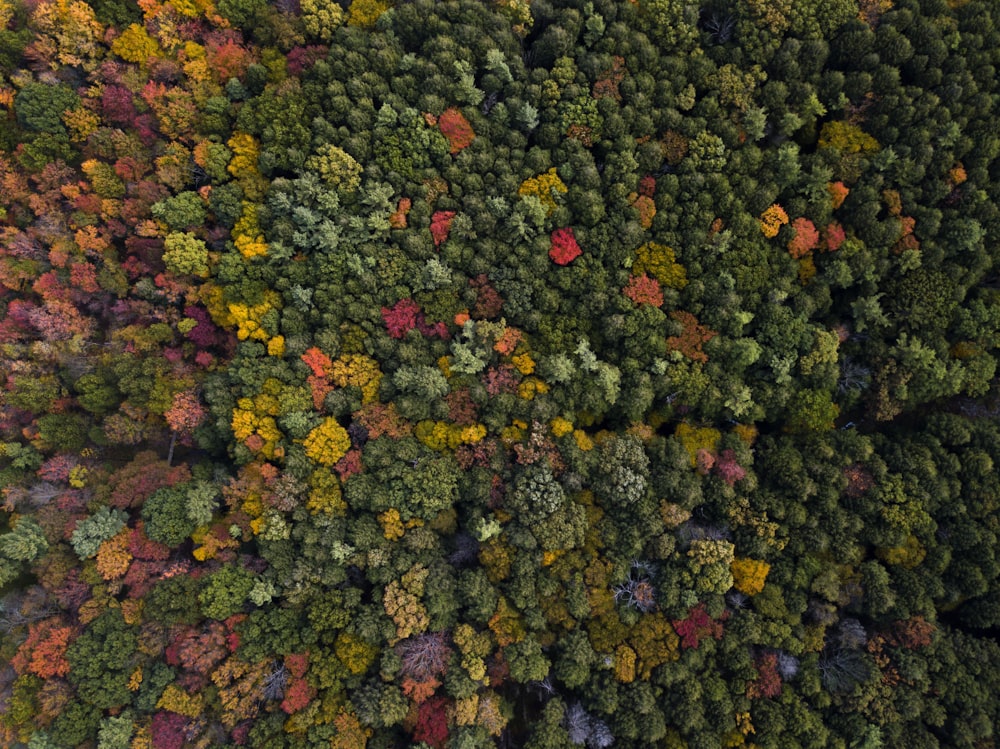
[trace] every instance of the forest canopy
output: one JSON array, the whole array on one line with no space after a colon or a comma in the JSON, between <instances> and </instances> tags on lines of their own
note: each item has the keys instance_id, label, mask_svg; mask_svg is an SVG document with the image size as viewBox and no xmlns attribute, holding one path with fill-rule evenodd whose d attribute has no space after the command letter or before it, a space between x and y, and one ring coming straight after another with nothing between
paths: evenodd
<instances>
[{"instance_id":1,"label":"forest canopy","mask_svg":"<svg viewBox=\"0 0 1000 749\"><path fill-rule=\"evenodd\" d=\"M469 748L993 747L1000 718L1000 478L1000 215L999 6L978 0L0 0L0 745L33 749Z\"/></svg>"}]
</instances>

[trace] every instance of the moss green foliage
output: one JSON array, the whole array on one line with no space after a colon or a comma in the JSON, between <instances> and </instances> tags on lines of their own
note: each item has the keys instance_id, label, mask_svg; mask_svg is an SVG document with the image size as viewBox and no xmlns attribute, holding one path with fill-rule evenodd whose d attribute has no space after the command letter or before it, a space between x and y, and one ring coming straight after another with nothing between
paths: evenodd
<instances>
[{"instance_id":1,"label":"moss green foliage","mask_svg":"<svg viewBox=\"0 0 1000 749\"><path fill-rule=\"evenodd\" d=\"M0 1L0 710L0 743L38 748L209 746L468 749L491 747L988 747L1000 722L1000 573L999 534L1000 176L1000 9L991 0L469 0L135 1Z\"/></svg>"}]
</instances>

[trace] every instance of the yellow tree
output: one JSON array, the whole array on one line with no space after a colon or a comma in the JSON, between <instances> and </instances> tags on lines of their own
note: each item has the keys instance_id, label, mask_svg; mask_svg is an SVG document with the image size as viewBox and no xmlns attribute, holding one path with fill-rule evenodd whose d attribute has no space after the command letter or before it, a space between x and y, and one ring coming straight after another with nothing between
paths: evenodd
<instances>
[{"instance_id":1,"label":"yellow tree","mask_svg":"<svg viewBox=\"0 0 1000 749\"><path fill-rule=\"evenodd\" d=\"M346 454L350 447L350 438L345 429L333 418L327 418L318 426L311 431L303 443L308 457L320 464L326 466L333 466Z\"/></svg>"},{"instance_id":2,"label":"yellow tree","mask_svg":"<svg viewBox=\"0 0 1000 749\"><path fill-rule=\"evenodd\" d=\"M36 32L35 41L28 47L33 58L46 61L50 69L57 70L62 67L80 67L91 72L97 65L104 49L102 42L104 29L89 5L79 0L56 0L38 4L31 18L31 23Z\"/></svg>"},{"instance_id":3,"label":"yellow tree","mask_svg":"<svg viewBox=\"0 0 1000 749\"><path fill-rule=\"evenodd\" d=\"M729 566L733 576L734 584L737 590L747 595L755 595L763 590L765 582L770 566L766 561L745 558L735 558Z\"/></svg>"}]
</instances>

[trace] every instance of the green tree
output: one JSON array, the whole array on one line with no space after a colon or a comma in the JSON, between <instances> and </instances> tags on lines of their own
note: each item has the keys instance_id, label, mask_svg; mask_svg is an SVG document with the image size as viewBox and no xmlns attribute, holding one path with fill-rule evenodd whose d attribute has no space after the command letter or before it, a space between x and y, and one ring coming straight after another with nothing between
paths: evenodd
<instances>
[{"instance_id":1,"label":"green tree","mask_svg":"<svg viewBox=\"0 0 1000 749\"><path fill-rule=\"evenodd\" d=\"M124 511L104 506L92 515L78 523L71 537L70 541L74 551L81 560L94 557L101 543L117 534L124 526L128 516Z\"/></svg>"},{"instance_id":2,"label":"green tree","mask_svg":"<svg viewBox=\"0 0 1000 749\"><path fill-rule=\"evenodd\" d=\"M207 278L209 274L208 251L204 242L193 234L189 232L172 232L165 237L163 259L169 271L179 275L192 275Z\"/></svg>"},{"instance_id":3,"label":"green tree","mask_svg":"<svg viewBox=\"0 0 1000 749\"><path fill-rule=\"evenodd\" d=\"M172 547L183 543L196 528L196 523L191 520L188 511L188 488L185 484L171 487L164 487L157 490L149 497L143 505L141 513L145 523L146 534L152 539Z\"/></svg>"},{"instance_id":4,"label":"green tree","mask_svg":"<svg viewBox=\"0 0 1000 749\"><path fill-rule=\"evenodd\" d=\"M223 620L242 610L256 582L256 578L253 573L236 564L226 564L210 576L205 586L199 594L198 598L203 614L212 619Z\"/></svg>"},{"instance_id":5,"label":"green tree","mask_svg":"<svg viewBox=\"0 0 1000 749\"><path fill-rule=\"evenodd\" d=\"M128 688L128 681L140 657L138 653L138 639L134 629L124 622L120 609L114 608L104 612L94 620L78 638L71 643L65 655L70 665L68 680L76 686L78 696L86 703L100 709L118 708L128 704L132 698L132 693Z\"/></svg>"}]
</instances>

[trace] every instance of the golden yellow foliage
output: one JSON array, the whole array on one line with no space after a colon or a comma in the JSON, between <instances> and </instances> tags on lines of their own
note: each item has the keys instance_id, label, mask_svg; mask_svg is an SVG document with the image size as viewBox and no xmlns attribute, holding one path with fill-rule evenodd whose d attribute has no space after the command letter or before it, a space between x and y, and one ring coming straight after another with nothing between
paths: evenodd
<instances>
[{"instance_id":1,"label":"golden yellow foliage","mask_svg":"<svg viewBox=\"0 0 1000 749\"><path fill-rule=\"evenodd\" d=\"M378 653L377 647L349 632L342 632L338 635L334 648L335 652L338 658L351 673L357 675L365 672L374 661Z\"/></svg>"},{"instance_id":2,"label":"golden yellow foliage","mask_svg":"<svg viewBox=\"0 0 1000 749\"><path fill-rule=\"evenodd\" d=\"M630 272L633 276L640 276L644 274L655 279L663 286L679 289L683 289L687 284L686 271L684 267L677 263L674 250L667 246L652 242L648 242L638 248Z\"/></svg>"},{"instance_id":3,"label":"golden yellow foliage","mask_svg":"<svg viewBox=\"0 0 1000 749\"><path fill-rule=\"evenodd\" d=\"M81 106L63 113L62 119L70 133L70 140L78 143L84 141L100 127L100 118L98 114Z\"/></svg>"},{"instance_id":4,"label":"golden yellow foliage","mask_svg":"<svg viewBox=\"0 0 1000 749\"><path fill-rule=\"evenodd\" d=\"M393 541L403 537L405 531L398 509L391 508L377 516L379 522L383 529L383 535L388 540Z\"/></svg>"},{"instance_id":5,"label":"golden yellow foliage","mask_svg":"<svg viewBox=\"0 0 1000 749\"><path fill-rule=\"evenodd\" d=\"M39 3L32 14L31 25L37 34L32 45L36 51L35 58L47 62L51 70L67 67L81 66L85 71L93 71L103 51L102 37L104 30L102 24L98 21L92 8L86 3L79 0L54 0Z\"/></svg>"},{"instance_id":6,"label":"golden yellow foliage","mask_svg":"<svg viewBox=\"0 0 1000 749\"><path fill-rule=\"evenodd\" d=\"M479 703L479 695L475 693L468 697L456 700L454 708L454 720L456 725L463 726L475 725Z\"/></svg>"},{"instance_id":7,"label":"golden yellow foliage","mask_svg":"<svg viewBox=\"0 0 1000 749\"><path fill-rule=\"evenodd\" d=\"M114 54L129 62L143 65L151 57L162 57L163 52L156 40L150 37L144 26L133 23L112 43L111 50Z\"/></svg>"},{"instance_id":8,"label":"golden yellow foliage","mask_svg":"<svg viewBox=\"0 0 1000 749\"><path fill-rule=\"evenodd\" d=\"M125 575L132 560L132 556L128 549L130 530L124 527L119 533L101 543L98 549L96 559L96 569L104 580L112 580L117 579Z\"/></svg>"},{"instance_id":9,"label":"golden yellow foliage","mask_svg":"<svg viewBox=\"0 0 1000 749\"><path fill-rule=\"evenodd\" d=\"M267 344L267 351L269 355L280 358L284 355L285 347L285 340L283 336L279 335L270 339Z\"/></svg>"},{"instance_id":10,"label":"golden yellow foliage","mask_svg":"<svg viewBox=\"0 0 1000 749\"><path fill-rule=\"evenodd\" d=\"M522 381L518 386L518 396L525 400L533 400L536 395L548 392L550 388L544 381L536 377L530 377Z\"/></svg>"},{"instance_id":11,"label":"golden yellow foliage","mask_svg":"<svg viewBox=\"0 0 1000 749\"><path fill-rule=\"evenodd\" d=\"M545 207L547 214L551 214L557 207L556 199L558 195L567 193L568 189L559 177L556 168L554 167L542 174L525 180L518 189L518 194L522 196L532 196L537 197L540 203Z\"/></svg>"},{"instance_id":12,"label":"golden yellow foliage","mask_svg":"<svg viewBox=\"0 0 1000 749\"><path fill-rule=\"evenodd\" d=\"M636 674L636 653L629 646L622 644L615 650L613 670L616 679L623 683L629 683L635 680Z\"/></svg>"},{"instance_id":13,"label":"golden yellow foliage","mask_svg":"<svg viewBox=\"0 0 1000 749\"><path fill-rule=\"evenodd\" d=\"M642 680L649 680L653 669L665 663L677 660L679 656L678 648L679 638L670 623L662 613L645 614L632 630L629 636L629 641L637 659L636 673Z\"/></svg>"},{"instance_id":14,"label":"golden yellow foliage","mask_svg":"<svg viewBox=\"0 0 1000 749\"><path fill-rule=\"evenodd\" d=\"M573 431L573 436L578 448L584 452L590 451L594 448L594 444L590 437L582 430L578 429Z\"/></svg>"},{"instance_id":15,"label":"golden yellow foliage","mask_svg":"<svg viewBox=\"0 0 1000 749\"><path fill-rule=\"evenodd\" d=\"M322 467L315 470L310 477L310 493L306 503L306 507L312 515L321 512L329 514L343 515L348 507L343 499L339 480L327 467Z\"/></svg>"},{"instance_id":16,"label":"golden yellow foliage","mask_svg":"<svg viewBox=\"0 0 1000 749\"><path fill-rule=\"evenodd\" d=\"M281 304L280 296L272 290L268 290L264 295L263 301L252 306L242 302L227 304L228 317L237 327L237 337L240 341L249 339L262 341L266 341L272 336L264 326L265 315L273 310L280 308Z\"/></svg>"},{"instance_id":17,"label":"golden yellow foliage","mask_svg":"<svg viewBox=\"0 0 1000 749\"><path fill-rule=\"evenodd\" d=\"M511 360L517 370L523 375L529 375L533 373L535 368L535 362L529 354L526 353L513 356Z\"/></svg>"},{"instance_id":18,"label":"golden yellow foliage","mask_svg":"<svg viewBox=\"0 0 1000 749\"><path fill-rule=\"evenodd\" d=\"M256 204L243 200L241 216L235 223L231 234L236 247L245 258L261 257L267 254L268 248L258 221L258 209Z\"/></svg>"},{"instance_id":19,"label":"golden yellow foliage","mask_svg":"<svg viewBox=\"0 0 1000 749\"><path fill-rule=\"evenodd\" d=\"M350 447L350 438L345 429L333 418L326 418L321 424L312 430L303 442L307 456L319 464L327 466L333 466L346 454Z\"/></svg>"},{"instance_id":20,"label":"golden yellow foliage","mask_svg":"<svg viewBox=\"0 0 1000 749\"><path fill-rule=\"evenodd\" d=\"M700 449L711 451L715 450L721 435L718 430L708 427L695 427L683 421L675 430L675 436L682 444L689 456L691 468L695 468L697 464L697 454Z\"/></svg>"},{"instance_id":21,"label":"golden yellow foliage","mask_svg":"<svg viewBox=\"0 0 1000 749\"><path fill-rule=\"evenodd\" d=\"M382 374L377 361L363 354L345 354L333 362L330 373L331 378L338 387L356 386L362 391L362 403L367 404L377 400Z\"/></svg>"},{"instance_id":22,"label":"golden yellow foliage","mask_svg":"<svg viewBox=\"0 0 1000 749\"><path fill-rule=\"evenodd\" d=\"M379 17L391 7L390 3L383 0L353 0L350 5L348 19L348 25L369 29L373 28Z\"/></svg>"},{"instance_id":23,"label":"golden yellow foliage","mask_svg":"<svg viewBox=\"0 0 1000 749\"><path fill-rule=\"evenodd\" d=\"M770 566L767 562L746 558L736 558L730 564L730 569L732 573L735 587L738 591L751 596L755 595L763 590Z\"/></svg>"},{"instance_id":24,"label":"golden yellow foliage","mask_svg":"<svg viewBox=\"0 0 1000 749\"><path fill-rule=\"evenodd\" d=\"M238 180L248 201L258 201L262 199L267 186L267 182L260 173L257 167L260 151L259 144L253 136L243 132L236 132L227 143L233 155L227 168L230 174Z\"/></svg>"},{"instance_id":25,"label":"golden yellow foliage","mask_svg":"<svg viewBox=\"0 0 1000 749\"><path fill-rule=\"evenodd\" d=\"M825 122L820 132L818 143L818 148L833 148L849 154L863 153L864 154L877 152L881 147L876 139L864 131L858 126L842 120Z\"/></svg>"},{"instance_id":26,"label":"golden yellow foliage","mask_svg":"<svg viewBox=\"0 0 1000 749\"><path fill-rule=\"evenodd\" d=\"M397 626L397 641L426 631L429 621L426 609L420 601L424 591L424 584L429 572L423 565L416 564L398 580L391 581L386 587L383 597L383 608Z\"/></svg>"},{"instance_id":27,"label":"golden yellow foliage","mask_svg":"<svg viewBox=\"0 0 1000 749\"><path fill-rule=\"evenodd\" d=\"M519 612L508 603L505 597L501 596L499 600L497 610L488 622L489 629L493 632L498 644L502 647L521 641L526 635Z\"/></svg>"},{"instance_id":28,"label":"golden yellow foliage","mask_svg":"<svg viewBox=\"0 0 1000 749\"><path fill-rule=\"evenodd\" d=\"M201 694L191 695L177 685L172 683L166 687L157 703L156 708L167 710L191 718L199 717L203 710L203 699Z\"/></svg>"},{"instance_id":29,"label":"golden yellow foliage","mask_svg":"<svg viewBox=\"0 0 1000 749\"><path fill-rule=\"evenodd\" d=\"M766 237L771 238L776 237L782 226L788 223L788 216L784 209L778 204L773 204L762 213L759 222L762 232Z\"/></svg>"},{"instance_id":30,"label":"golden yellow foliage","mask_svg":"<svg viewBox=\"0 0 1000 749\"><path fill-rule=\"evenodd\" d=\"M572 422L561 417L554 417L550 423L550 428L554 437L561 437L573 433L573 427Z\"/></svg>"}]
</instances>

